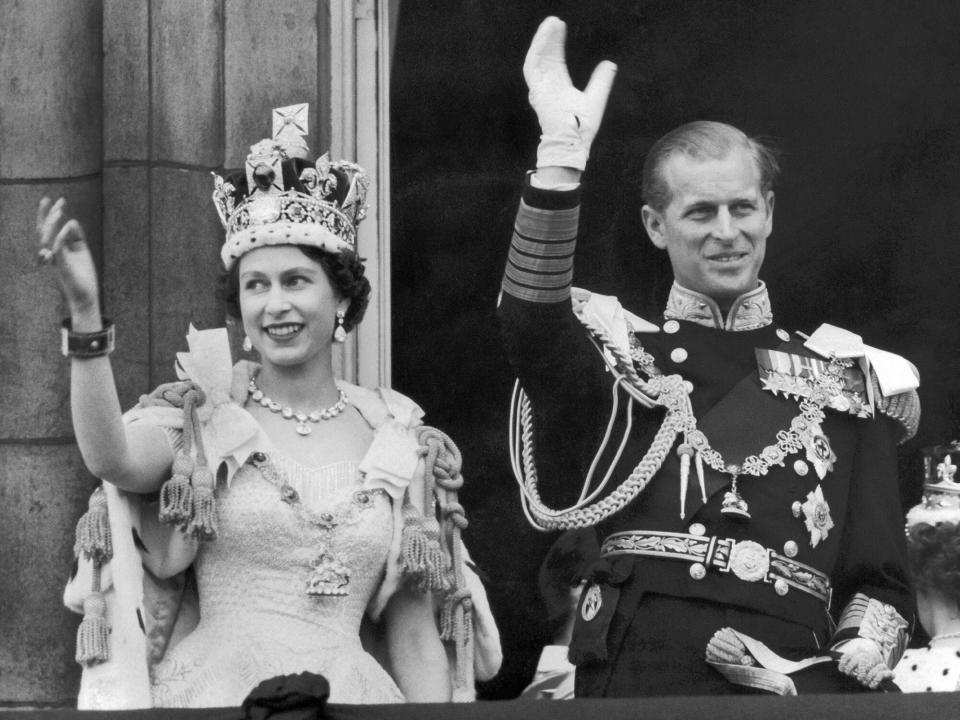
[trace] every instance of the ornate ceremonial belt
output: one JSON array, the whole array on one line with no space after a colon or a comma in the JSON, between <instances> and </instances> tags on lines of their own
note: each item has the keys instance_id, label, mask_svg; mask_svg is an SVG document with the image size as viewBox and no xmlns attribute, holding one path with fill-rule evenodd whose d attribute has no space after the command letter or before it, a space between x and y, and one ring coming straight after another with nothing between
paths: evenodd
<instances>
[{"instance_id":1,"label":"ornate ceremonial belt","mask_svg":"<svg viewBox=\"0 0 960 720\"><path fill-rule=\"evenodd\" d=\"M786 595L791 587L814 596L828 606L831 595L831 583L827 576L814 568L791 559L754 541L670 532L640 531L629 531L611 534L602 542L601 551L603 557L630 554L691 563L690 574L696 581L706 577L708 568L715 568L722 573L729 573L742 581L771 583L778 595Z\"/></svg>"}]
</instances>

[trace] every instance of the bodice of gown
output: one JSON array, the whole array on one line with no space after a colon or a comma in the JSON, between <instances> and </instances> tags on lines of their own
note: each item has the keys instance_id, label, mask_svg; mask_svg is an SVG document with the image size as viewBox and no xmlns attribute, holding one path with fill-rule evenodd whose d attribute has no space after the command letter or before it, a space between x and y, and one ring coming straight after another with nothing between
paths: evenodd
<instances>
[{"instance_id":1,"label":"bodice of gown","mask_svg":"<svg viewBox=\"0 0 960 720\"><path fill-rule=\"evenodd\" d=\"M383 493L363 493L367 500L363 506L354 499L360 492L356 463L339 463L312 472L285 458L275 457L270 459L301 499L286 503L281 488L266 480L256 468L246 464L228 489L218 496L220 523L217 541L206 544L195 565L203 621L242 629L276 642L278 629L292 643L357 642L362 615L381 577L392 534L389 500ZM350 573L346 596L313 596L306 593L307 579L326 546L328 553L346 566ZM303 510L309 511L318 521L328 520L324 527L311 521Z\"/></svg>"},{"instance_id":2,"label":"bodice of gown","mask_svg":"<svg viewBox=\"0 0 960 720\"><path fill-rule=\"evenodd\" d=\"M330 682L332 702L380 702L403 700L391 679L361 647L358 630L365 610L382 577L393 533L390 499L383 491L362 492L356 462L343 462L311 470L280 456L267 458L267 468L244 464L227 487L217 488L218 538L203 545L194 564L200 605L200 622L195 631L169 652L153 674L157 705L180 706L238 705L258 682L276 675L309 671L325 675ZM333 563L340 577L348 575L344 596L309 594L308 587L318 570Z\"/></svg>"}]
</instances>

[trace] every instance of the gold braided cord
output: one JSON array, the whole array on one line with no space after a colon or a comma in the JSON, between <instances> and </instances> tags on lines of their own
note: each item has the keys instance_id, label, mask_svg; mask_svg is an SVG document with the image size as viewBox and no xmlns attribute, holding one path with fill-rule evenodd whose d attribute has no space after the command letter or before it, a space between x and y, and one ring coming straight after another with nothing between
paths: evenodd
<instances>
[{"instance_id":1,"label":"gold braided cord","mask_svg":"<svg viewBox=\"0 0 960 720\"><path fill-rule=\"evenodd\" d=\"M800 402L798 415L792 419L790 427L777 433L775 443L765 446L759 453L745 458L740 465L729 465L718 451L711 447L707 436L698 429L688 392L681 375L662 375L653 365L653 358L640 348L633 348L633 355L626 354L609 336L604 328L597 326L575 311L578 318L589 331L598 350L609 352L613 359L611 370L630 395L649 407L660 406L666 408L666 415L645 455L627 478L613 492L595 503L584 501L564 509L552 509L543 504L538 489L538 479L533 454L533 434L532 411L529 401L522 389L515 390L515 403L519 408L521 463L514 462L514 469L521 491L521 501L527 518L536 529L547 530L580 528L596 524L629 504L642 492L659 469L680 433L699 459L718 472L764 476L772 465L783 466L787 456L803 448L802 436L824 420L823 408L830 399L841 392L841 373L851 362L832 357L826 371L815 378L811 395ZM634 368L634 356L652 377L645 382ZM511 421L511 446L515 448L514 425ZM587 497L589 488L585 487L580 497Z\"/></svg>"},{"instance_id":2,"label":"gold braided cord","mask_svg":"<svg viewBox=\"0 0 960 720\"><path fill-rule=\"evenodd\" d=\"M455 688L467 688L470 684L470 666L473 661L473 598L465 580L461 532L468 524L463 506L459 503L458 493L463 484L461 451L450 437L438 429L425 425L417 428L417 439L420 446L419 453L424 459L425 488L427 507L433 507L434 501L439 505L443 525L440 531L441 541L451 567L452 581L446 591L440 614L441 639L454 644L456 663L454 675Z\"/></svg>"},{"instance_id":3,"label":"gold braided cord","mask_svg":"<svg viewBox=\"0 0 960 720\"><path fill-rule=\"evenodd\" d=\"M628 385L638 392L648 406L660 405L666 407L667 414L645 455L627 478L607 496L594 503L578 504L562 510L552 509L543 504L539 494L537 473L533 455L533 434L532 411L529 401L522 389L518 391L516 399L519 406L522 450L522 467L515 467L521 488L521 499L533 527L546 531L587 527L597 524L632 502L645 488L663 463L685 423L683 417L693 418L689 399L683 391L683 378L678 375L652 377L649 382L644 381L636 371L631 358L612 342L606 332L578 316L591 333L614 356L616 368Z\"/></svg>"}]
</instances>

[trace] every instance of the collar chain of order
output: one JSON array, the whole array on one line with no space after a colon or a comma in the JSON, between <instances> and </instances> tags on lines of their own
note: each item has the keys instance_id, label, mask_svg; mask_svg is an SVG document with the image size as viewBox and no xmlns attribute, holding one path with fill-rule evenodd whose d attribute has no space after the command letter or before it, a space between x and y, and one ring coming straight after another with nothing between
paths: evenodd
<instances>
[{"instance_id":1,"label":"collar chain of order","mask_svg":"<svg viewBox=\"0 0 960 720\"><path fill-rule=\"evenodd\" d=\"M615 489L600 500L593 502L602 487L591 491L589 487L584 488L579 502L565 509L552 509L543 504L539 494L537 473L533 456L533 431L532 408L522 389L516 394L516 426L520 436L511 435L511 446L520 449L515 458L514 465L527 517L534 526L546 530L580 528L595 525L629 504L642 492L661 466L680 435L683 439L678 449L681 459L681 498L685 498L691 457L695 457L703 499L706 503L702 463L720 472L730 474L734 482L739 474L765 476L772 465L783 465L786 456L803 449L803 434L813 432L824 418L823 408L842 387L841 374L851 361L831 357L827 370L815 378L811 394L800 402L798 415L793 418L789 428L778 431L776 443L767 446L738 465L727 463L721 454L711 446L707 437L698 427L689 396L690 388L681 374L665 375L655 366L653 357L634 339L629 353L612 341L605 329L591 322L578 313L578 317L590 332L591 338L601 352L608 351L613 360L610 366L617 384L623 384L630 395L627 412L632 413L634 398L646 405L665 407L666 415L646 453L628 477ZM638 366L649 379L645 381L637 371ZM684 516L683 502L680 517Z\"/></svg>"}]
</instances>

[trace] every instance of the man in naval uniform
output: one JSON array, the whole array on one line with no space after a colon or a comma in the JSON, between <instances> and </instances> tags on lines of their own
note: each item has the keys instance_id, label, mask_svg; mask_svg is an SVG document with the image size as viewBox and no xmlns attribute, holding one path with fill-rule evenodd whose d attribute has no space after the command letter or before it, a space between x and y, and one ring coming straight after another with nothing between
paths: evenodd
<instances>
[{"instance_id":1,"label":"man in naval uniform","mask_svg":"<svg viewBox=\"0 0 960 720\"><path fill-rule=\"evenodd\" d=\"M654 144L645 161L642 218L651 241L669 255L675 279L662 318L640 319L611 299L571 287L581 176L616 71L611 62L599 64L584 92L572 87L564 60L565 25L555 17L546 19L531 44L523 70L542 132L536 171L527 176L502 285L499 313L506 347L524 392L519 393L513 445L527 513L540 528L598 527L603 556L591 567L570 649L578 696L822 692L890 688L891 669L906 645L913 620L898 493L896 444L915 433L919 417L916 370L902 358L868 346L855 334L826 324L808 336L789 333L775 323L767 290L759 275L773 221L776 158L766 147L729 125L701 121L680 127Z\"/></svg>"}]
</instances>

